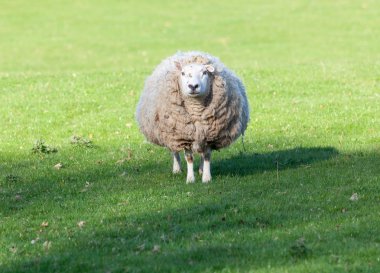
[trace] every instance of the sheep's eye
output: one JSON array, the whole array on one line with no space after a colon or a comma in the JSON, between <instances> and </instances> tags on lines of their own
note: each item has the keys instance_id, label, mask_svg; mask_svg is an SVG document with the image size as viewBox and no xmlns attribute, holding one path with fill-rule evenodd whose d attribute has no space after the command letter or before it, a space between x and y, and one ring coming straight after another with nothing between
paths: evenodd
<instances>
[{"instance_id":1,"label":"sheep's eye","mask_svg":"<svg viewBox=\"0 0 380 273\"><path fill-rule=\"evenodd\" d=\"M204 72L203 70L203 75L206 75L207 73L206 69Z\"/></svg>"},{"instance_id":2,"label":"sheep's eye","mask_svg":"<svg viewBox=\"0 0 380 273\"><path fill-rule=\"evenodd\" d=\"M185 73L184 72L180 73L183 75L181 76L185 76Z\"/></svg>"}]
</instances>

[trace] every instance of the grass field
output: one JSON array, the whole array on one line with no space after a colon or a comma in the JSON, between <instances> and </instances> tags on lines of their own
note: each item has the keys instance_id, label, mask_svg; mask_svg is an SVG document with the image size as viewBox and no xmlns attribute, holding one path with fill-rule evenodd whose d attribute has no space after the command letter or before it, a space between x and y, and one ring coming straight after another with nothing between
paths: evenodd
<instances>
[{"instance_id":1,"label":"grass field","mask_svg":"<svg viewBox=\"0 0 380 273\"><path fill-rule=\"evenodd\" d=\"M380 272L380 1L306 1L143 1L33 1L3 1L0 5L0 272L301 272ZM213 153L212 165L213 181L206 186L198 178L195 185L185 185L185 174L171 175L171 161L168 150L145 143L134 119L135 107L145 79L162 59L180 50L205 50L217 56L243 79L247 89L251 110L251 119L245 138L245 151L240 140L227 149Z\"/></svg>"}]
</instances>

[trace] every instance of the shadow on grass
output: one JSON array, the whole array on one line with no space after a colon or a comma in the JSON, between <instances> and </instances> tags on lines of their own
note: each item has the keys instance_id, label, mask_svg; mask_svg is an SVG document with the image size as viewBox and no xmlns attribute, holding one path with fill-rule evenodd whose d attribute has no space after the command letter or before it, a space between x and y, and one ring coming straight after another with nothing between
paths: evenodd
<instances>
[{"instance_id":1,"label":"shadow on grass","mask_svg":"<svg viewBox=\"0 0 380 273\"><path fill-rule=\"evenodd\" d=\"M222 196L216 201L203 204L192 204L185 208L169 209L159 213L154 211L142 214L129 214L124 217L110 217L104 220L101 227L91 228L91 222L81 230L69 230L70 237L66 244L58 250L52 249L29 260L14 264L10 267L3 267L1 272L60 272L69 268L68 272L193 272L216 271L229 268L234 272L236 268L243 270L263 267L270 261L273 266L279 265L292 258L288 255L289 240L274 242L272 237L262 234L268 230L274 230L285 224L283 218L270 214L239 212L243 205L236 196L228 198Z\"/></svg>"},{"instance_id":2,"label":"shadow on grass","mask_svg":"<svg viewBox=\"0 0 380 273\"><path fill-rule=\"evenodd\" d=\"M42 200L53 200L62 204L71 198L91 199L91 195L82 194L90 187L96 188L100 191L110 192L115 191L123 191L124 184L120 180L131 181L138 181L142 178L144 185L150 180L154 180L157 174L162 173L170 174L171 168L171 158L168 153L163 160L154 162L149 159L131 160L121 164L116 163L116 160L109 161L94 160L94 158L101 158L103 151L92 150L88 156L91 160L84 157L78 162L70 163L61 170L54 170L53 166L60 160L66 162L70 156L62 156L58 154L46 156L42 161L37 155L32 155L28 158L13 162L14 171L10 171L1 177L5 186L2 193L5 198L0 201L2 216L9 216L24 210L29 205ZM317 147L313 148L298 148L276 151L260 154L253 154L243 153L213 162L213 175L222 177L228 175L238 176L242 177L266 171L280 170L310 165L316 162L328 160L338 155L338 151L331 147ZM141 184L128 185L130 190L141 190ZM184 183L184 178L176 176L177 183ZM99 181L117 181L114 183L96 183ZM78 153L78 150L72 149L73 154Z\"/></svg>"},{"instance_id":3,"label":"shadow on grass","mask_svg":"<svg viewBox=\"0 0 380 273\"><path fill-rule=\"evenodd\" d=\"M245 153L241 152L240 154L224 159L216 161L213 165L213 173L220 175L230 175L243 176L265 171L281 170L303 166L307 166L320 161L328 160L339 155L338 150L332 147L315 147L307 148L299 147L297 148L275 151L261 154L255 153Z\"/></svg>"},{"instance_id":4,"label":"shadow on grass","mask_svg":"<svg viewBox=\"0 0 380 273\"><path fill-rule=\"evenodd\" d=\"M233 272L267 268L269 263L273 268L294 264L305 259L317 260L324 255L323 250L342 255L351 255L351 247L345 247L347 240L346 236L357 234L355 245L368 245L372 238L368 238L372 227L366 226L355 232L357 225L336 232L336 219L342 221L341 204L328 203L317 198L326 194L324 187L315 188L313 194L317 199L310 199L308 189L298 188L295 184L286 189L290 195L276 195L270 183L262 183L262 189L252 189L252 183L247 180L238 187L221 183L214 183L210 185L186 185L179 179L178 191L191 191L204 193L181 203L179 208L170 207L161 211L160 206L170 205L170 200L160 200L161 196L146 192L146 196L153 195L159 204L158 208L150 207L143 212L139 212L139 204L132 204L123 209L118 206L110 210L101 225L92 226L91 222L87 223L83 229L76 227L55 232L59 235L50 234L53 246L50 250L33 255L25 255L10 265L0 267L2 272L203 272L220 271L227 268ZM133 186L129 184L124 185L118 174L124 169L113 162L85 168L80 171L36 176L32 182L38 187L30 191L25 198L31 205L40 198L54 203L56 197L60 196L59 203L70 201L78 202L84 198L101 209L103 199L93 202L100 195L106 195L118 192L124 187L128 188L127 193L140 188L144 189L148 185L144 181ZM334 148L296 148L291 150L279 151L263 154L241 155L216 161L214 173L218 175L241 175L243 180L246 175L270 170L295 168L340 156ZM360 155L354 160L342 158L342 170L356 172L364 182L371 175L371 171L380 158L379 155ZM155 164L149 162L131 162L126 168L136 182L149 176L144 172L166 172L165 168L170 167L166 161ZM292 257L291 250L294 242L302 236L306 237L306 245L315 250L311 256ZM110 184L95 191L90 191L84 195L80 192L86 179L94 182L110 180ZM67 180L72 188L48 184L46 180ZM341 190L341 185L331 178L330 182L334 190ZM334 205L339 213L334 212L328 213ZM298 227L311 225L316 225L311 229ZM61 240L59 236L70 236L67 240ZM152 184L148 187L155 187L158 191L159 184ZM114 216L113 211L117 212L126 216ZM7 208L9 215L16 210ZM327 237L331 242L320 240ZM314 183L320 179L316 175ZM315 169L317 173L325 170ZM168 189L164 194L171 194ZM19 187L30 187L26 184ZM286 188L290 185L279 185ZM53 245L60 240L58 246Z\"/></svg>"},{"instance_id":5,"label":"shadow on grass","mask_svg":"<svg viewBox=\"0 0 380 273\"><path fill-rule=\"evenodd\" d=\"M52 249L43 254L15 264L10 267L3 267L1 272L174 272L217 272L228 269L232 272L246 272L250 270L267 269L269 264L272 269L282 270L284 266L288 269L308 259L309 266L322 258L325 269L331 261L331 257L342 259L344 255L357 255L356 250L345 246L350 239L355 245L364 244L368 247L373 247L368 234L376 235L370 226L363 226L358 233L357 225L346 228L342 227L337 234L334 223L330 223L328 217L321 219L315 215L303 225L319 222L312 230L308 228L296 230L301 221L293 221L292 212L286 204L275 212L260 212L260 206L265 205L265 201L259 201L259 206L252 206L250 211L238 211L247 205L240 201L235 202L237 196L221 196L219 200L202 204L190 204L185 208L169 209L159 213L153 211L141 214L129 214L124 217L110 217L104 220L101 227L92 228L90 222L80 231L68 231L71 235L67 243L58 250ZM309 251L310 255L303 254L303 250L294 250L295 242L301 237L306 237L305 246ZM307 214L310 205L306 203L303 213Z\"/></svg>"}]
</instances>

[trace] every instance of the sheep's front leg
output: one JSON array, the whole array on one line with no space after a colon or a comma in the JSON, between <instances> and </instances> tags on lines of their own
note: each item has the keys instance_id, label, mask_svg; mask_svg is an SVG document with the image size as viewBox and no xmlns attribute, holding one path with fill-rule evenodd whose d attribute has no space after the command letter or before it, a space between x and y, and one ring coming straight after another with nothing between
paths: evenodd
<instances>
[{"instance_id":1,"label":"sheep's front leg","mask_svg":"<svg viewBox=\"0 0 380 273\"><path fill-rule=\"evenodd\" d=\"M202 175L203 174L203 170L204 158L203 154L201 154L201 159L198 171L199 171L199 174Z\"/></svg>"},{"instance_id":2,"label":"sheep's front leg","mask_svg":"<svg viewBox=\"0 0 380 273\"><path fill-rule=\"evenodd\" d=\"M203 183L207 183L211 181L211 171L210 167L211 155L211 150L210 148L206 148L205 152L202 155L203 166L202 181Z\"/></svg>"},{"instance_id":3,"label":"sheep's front leg","mask_svg":"<svg viewBox=\"0 0 380 273\"><path fill-rule=\"evenodd\" d=\"M185 157L187 164L187 178L186 182L189 183L194 183L195 180L193 166L193 155L191 151L189 150L185 150Z\"/></svg>"},{"instance_id":4,"label":"sheep's front leg","mask_svg":"<svg viewBox=\"0 0 380 273\"><path fill-rule=\"evenodd\" d=\"M178 152L172 152L173 156L173 174L176 174L181 172L180 160L180 156Z\"/></svg>"}]
</instances>

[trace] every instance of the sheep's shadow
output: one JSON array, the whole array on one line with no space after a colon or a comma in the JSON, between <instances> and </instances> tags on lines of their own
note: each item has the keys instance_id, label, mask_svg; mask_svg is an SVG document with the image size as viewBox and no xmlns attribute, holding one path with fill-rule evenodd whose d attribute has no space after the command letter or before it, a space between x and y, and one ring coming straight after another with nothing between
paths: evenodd
<instances>
[{"instance_id":1,"label":"sheep's shadow","mask_svg":"<svg viewBox=\"0 0 380 273\"><path fill-rule=\"evenodd\" d=\"M213 173L216 175L234 175L243 176L255 173L266 171L281 170L300 167L301 166L307 167L314 163L331 159L335 157L339 154L338 150L332 147L311 147L307 148L301 147L297 147L292 149L280 150L267 153L253 153L241 152L238 154L231 157L220 159L216 159L213 164Z\"/></svg>"}]
</instances>

